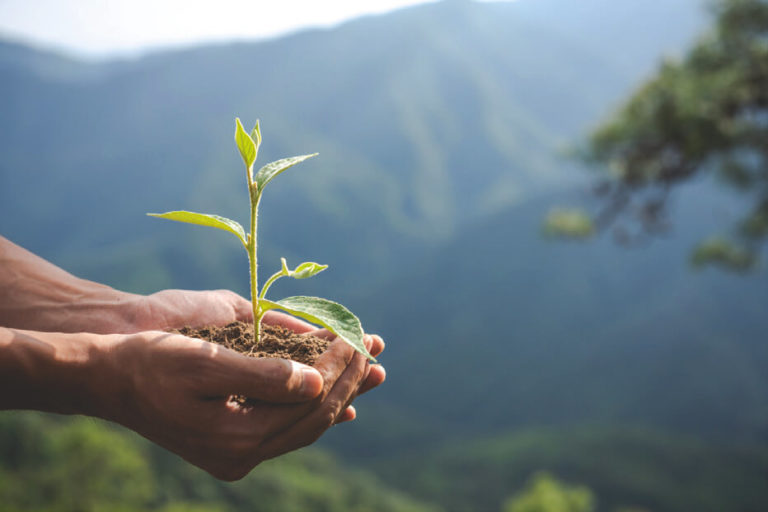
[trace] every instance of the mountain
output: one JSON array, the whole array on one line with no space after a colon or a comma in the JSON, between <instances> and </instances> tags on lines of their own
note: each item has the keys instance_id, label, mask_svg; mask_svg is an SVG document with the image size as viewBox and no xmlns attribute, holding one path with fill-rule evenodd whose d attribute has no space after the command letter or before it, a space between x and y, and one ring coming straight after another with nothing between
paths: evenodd
<instances>
[{"instance_id":1,"label":"mountain","mask_svg":"<svg viewBox=\"0 0 768 512\"><path fill-rule=\"evenodd\" d=\"M504 500L520 490L531 476L546 471L570 483L586 486L594 493L599 511L642 510L672 512L691 510L717 512L763 510L768 499L768 489L764 484L768 463L768 452L764 446L716 446L684 436L677 436L639 427L609 428L590 426L563 429L540 428L459 443L437 451L413 450L408 461L392 457L378 469L392 485L443 506L447 512L499 511Z\"/></svg>"},{"instance_id":2,"label":"mountain","mask_svg":"<svg viewBox=\"0 0 768 512\"><path fill-rule=\"evenodd\" d=\"M14 240L60 262L75 272L141 291L182 284L197 287L226 286L242 291L243 273L228 270L242 265L234 244L212 249L207 236L160 224L143 216L144 212L183 209L210 211L243 220L246 200L239 160L231 142L235 115L248 123L260 116L265 138L261 161L319 150L321 157L272 184L264 199L262 233L267 262L281 255L345 263L341 282L359 285L359 276L387 276L398 265L398 256L417 247L446 240L460 228L533 195L578 182L578 174L557 152L615 103L663 55L696 35L702 10L697 0L678 1L672 11L682 28L674 33L636 30L626 14L638 8L646 27L661 20L669 24L669 7L658 5L618 9L609 2L591 2L588 8L564 0L540 2L498 3L440 2L350 22L335 29L309 31L276 40L160 53L136 60L87 64L6 43L0 53L0 99L3 158L0 171L0 230ZM590 19L599 27L623 27L633 37L633 72L628 72L618 47L579 36ZM197 254L201 246L209 249L204 262L179 263L177 252Z\"/></svg>"},{"instance_id":3,"label":"mountain","mask_svg":"<svg viewBox=\"0 0 768 512\"><path fill-rule=\"evenodd\" d=\"M187 208L244 220L247 200L240 160L232 140L235 115L250 123L260 116L264 138L260 163L317 150L321 156L274 180L264 197L260 217L260 258L268 274L280 257L329 263L332 270L311 281L276 284L275 296L292 291L338 298L361 316L367 329L385 335L388 383L359 401L357 423L332 429L325 443L352 464L363 465L422 499L460 511L485 496L494 507L536 469L547 469L578 483L582 478L612 505L639 505L661 510L716 509L733 495L732 479L710 469L721 464L725 475L744 475L744 498L733 510L747 510L765 499L754 482L764 473L768 414L766 269L747 276L692 271L684 259L692 245L744 207L710 183L697 183L674 197L674 231L644 247L628 250L601 238L583 244L555 242L540 235L539 224L553 205L585 202L591 177L563 155L667 56L677 54L705 28L706 17L699 1L657 2L594 0L520 0L508 3L439 2L267 41L162 52L134 60L91 64L5 42L0 49L0 233L79 275L141 293L166 287L247 289L245 256L225 234L148 219L143 213ZM600 454L625 454L592 467L588 455L596 445ZM541 432L531 452L517 442L525 432ZM670 491L684 479L687 464L694 484ZM644 449L654 453L652 464L642 465ZM629 466L627 480L610 475Z\"/></svg>"},{"instance_id":4,"label":"mountain","mask_svg":"<svg viewBox=\"0 0 768 512\"><path fill-rule=\"evenodd\" d=\"M603 511L632 506L642 510L761 510L768 500L763 483L768 461L764 445L768 435L767 319L768 273L765 268L747 276L692 270L682 256L714 227L726 228L730 219L712 212L740 212L738 197L725 197L709 183L697 183L678 194L672 213L676 228L664 238L630 250L605 240L563 243L546 238L538 227L551 205L584 201L580 194L560 193L526 202L461 232L455 239L404 267L401 276L373 295L352 300L372 331L382 333L389 344L384 358L388 373L386 388L360 401L356 429L330 432L325 441L351 462L373 469L390 485L451 511L494 510L538 471L547 471L593 490Z\"/></svg>"},{"instance_id":5,"label":"mountain","mask_svg":"<svg viewBox=\"0 0 768 512\"><path fill-rule=\"evenodd\" d=\"M385 413L370 419L394 429L414 418L424 418L423 429L402 429L415 445L438 445L460 434L472 437L540 425L559 426L588 422L648 425L720 440L764 441L768 432L768 389L765 305L768 301L768 273L764 268L749 277L690 269L682 256L714 226L706 213L732 207L734 200L721 197L705 183L680 194L672 216L681 226L667 238L630 250L600 239L588 244L556 242L543 236L537 226L551 205L575 199L565 193L521 205L465 231L462 236L403 269L403 275L375 295L353 301L374 332L382 332L393 345L387 352L389 382L386 391L370 398ZM365 446L367 455L392 451L386 438L376 446Z\"/></svg>"},{"instance_id":6,"label":"mountain","mask_svg":"<svg viewBox=\"0 0 768 512\"><path fill-rule=\"evenodd\" d=\"M82 417L65 418L32 412L4 411L0 414L0 498L4 510L47 510L52 511L83 510L111 510L167 512L176 511L225 512L240 510L308 510L329 511L365 510L387 512L435 512L437 508L416 501L383 485L379 479L359 470L353 472L341 467L331 454L313 449L264 463L240 482L233 484L218 481L174 455L159 448L134 433L112 425Z\"/></svg>"}]
</instances>

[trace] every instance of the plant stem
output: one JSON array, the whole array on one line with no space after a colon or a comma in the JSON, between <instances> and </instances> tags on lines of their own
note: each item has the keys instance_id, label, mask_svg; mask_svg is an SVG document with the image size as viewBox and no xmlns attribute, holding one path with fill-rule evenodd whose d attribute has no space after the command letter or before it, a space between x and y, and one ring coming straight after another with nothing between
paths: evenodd
<instances>
[{"instance_id":1,"label":"plant stem","mask_svg":"<svg viewBox=\"0 0 768 512\"><path fill-rule=\"evenodd\" d=\"M276 273L269 278L265 283L261 290L259 295L259 299L265 298L267 291L273 282L275 282L278 278L288 275L281 271Z\"/></svg>"},{"instance_id":2,"label":"plant stem","mask_svg":"<svg viewBox=\"0 0 768 512\"><path fill-rule=\"evenodd\" d=\"M260 327L262 314L259 302L257 263L257 235L258 213L258 206L260 199L260 194L256 189L255 183L249 184L250 200L250 235L248 251L250 267L250 282L253 316L254 343L256 347L260 341Z\"/></svg>"}]
</instances>

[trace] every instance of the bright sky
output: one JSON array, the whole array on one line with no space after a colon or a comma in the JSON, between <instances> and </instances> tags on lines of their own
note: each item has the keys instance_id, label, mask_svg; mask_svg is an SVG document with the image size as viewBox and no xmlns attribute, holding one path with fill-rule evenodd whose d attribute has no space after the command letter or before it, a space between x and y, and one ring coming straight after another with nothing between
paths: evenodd
<instances>
[{"instance_id":1,"label":"bright sky","mask_svg":"<svg viewBox=\"0 0 768 512\"><path fill-rule=\"evenodd\" d=\"M404 6L425 3L432 0L144 0L0 0L0 36L65 50L87 57L97 58L118 55L135 55L149 48L195 44L204 42L271 37L307 27L330 26L351 18L366 14L386 12Z\"/></svg>"}]
</instances>

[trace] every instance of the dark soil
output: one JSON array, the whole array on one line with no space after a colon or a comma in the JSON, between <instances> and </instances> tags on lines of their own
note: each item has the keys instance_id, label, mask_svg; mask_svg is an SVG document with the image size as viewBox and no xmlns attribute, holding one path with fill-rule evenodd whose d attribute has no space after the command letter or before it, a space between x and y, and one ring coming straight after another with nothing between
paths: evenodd
<instances>
[{"instance_id":1,"label":"dark soil","mask_svg":"<svg viewBox=\"0 0 768 512\"><path fill-rule=\"evenodd\" d=\"M241 322L235 322L222 327L211 326L199 328L184 327L171 332L220 344L228 348L252 357L269 357L289 359L308 365L313 365L319 355L323 353L329 345L331 341L314 336L297 334L291 330L283 327L262 324L260 343L256 347L253 340L253 328L252 324Z\"/></svg>"}]
</instances>

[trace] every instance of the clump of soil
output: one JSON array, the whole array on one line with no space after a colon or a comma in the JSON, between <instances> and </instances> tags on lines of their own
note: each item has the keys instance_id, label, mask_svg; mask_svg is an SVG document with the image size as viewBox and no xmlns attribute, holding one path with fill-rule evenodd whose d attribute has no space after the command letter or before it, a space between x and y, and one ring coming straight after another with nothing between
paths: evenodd
<instances>
[{"instance_id":1,"label":"clump of soil","mask_svg":"<svg viewBox=\"0 0 768 512\"><path fill-rule=\"evenodd\" d=\"M184 327L171 332L212 342L252 357L268 357L290 359L308 365L313 365L318 357L325 351L330 344L329 340L306 334L298 334L291 330L280 326L262 324L260 342L256 345L253 338L253 324L241 322L234 322L222 327L210 326L199 328Z\"/></svg>"}]
</instances>

